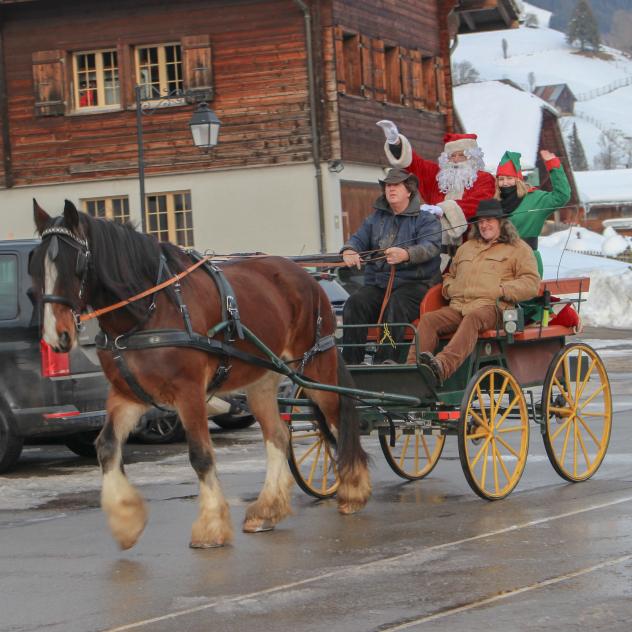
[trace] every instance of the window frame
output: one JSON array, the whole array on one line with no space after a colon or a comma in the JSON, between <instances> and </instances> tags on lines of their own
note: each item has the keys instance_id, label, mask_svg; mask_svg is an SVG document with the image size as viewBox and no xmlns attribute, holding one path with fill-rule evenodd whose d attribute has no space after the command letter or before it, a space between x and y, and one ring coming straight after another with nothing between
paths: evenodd
<instances>
[{"instance_id":1,"label":"window frame","mask_svg":"<svg viewBox=\"0 0 632 632\"><path fill-rule=\"evenodd\" d=\"M184 48L182 41L171 41L152 44L138 44L133 47L133 56L135 85L141 86L141 100L146 103L154 103L162 101L167 101L177 104L184 104L185 79ZM141 79L141 74L140 51L144 49L158 49L158 60L157 64L158 68L160 95L155 95L151 94L147 96L147 88L143 89L147 85L151 90L152 82L144 83ZM167 70L166 47L179 47L179 61L174 65L178 68L176 81L182 87L169 91L168 86L169 80Z\"/></svg>"},{"instance_id":2,"label":"window frame","mask_svg":"<svg viewBox=\"0 0 632 632\"><path fill-rule=\"evenodd\" d=\"M73 113L114 111L122 109L123 105L122 100L123 87L121 79L121 67L119 61L119 51L115 46L114 48L92 49L84 49L76 51L71 51L72 69L72 77ZM103 105L90 105L84 106L80 105L81 96L80 89L80 73L78 63L79 56L95 54L95 69L97 85L96 87L97 101L103 103ZM105 69L103 55L109 53L114 55L116 59L115 65L106 67L116 69L116 74L118 90L118 99L117 103L105 104L105 97L106 93L105 84Z\"/></svg>"},{"instance_id":3,"label":"window frame","mask_svg":"<svg viewBox=\"0 0 632 632\"><path fill-rule=\"evenodd\" d=\"M93 218L102 218L121 223L125 223L131 219L129 204L129 196L125 195L120 195L118 196L105 196L85 198L80 199L82 210ZM104 202L104 215L93 215L89 210L88 205L94 202ZM122 201L124 208L124 210L120 218L116 216L113 206L114 201Z\"/></svg>"},{"instance_id":4,"label":"window frame","mask_svg":"<svg viewBox=\"0 0 632 632\"><path fill-rule=\"evenodd\" d=\"M15 308L11 315L0 312L0 321L12 321L18 318L20 311L20 300L19 257L14 253L12 252L0 253L0 272L5 261L13 264L13 268L15 285L15 293L10 297L3 297L3 304L6 304L6 298L14 299L14 304ZM0 285L3 281L0 277Z\"/></svg>"},{"instance_id":5,"label":"window frame","mask_svg":"<svg viewBox=\"0 0 632 632\"><path fill-rule=\"evenodd\" d=\"M175 191L158 192L150 193L145 195L145 221L146 231L148 235L153 235L160 241L162 241L161 233L167 232L167 237L166 241L185 248L189 248L194 247L194 234L192 200L191 190L177 190ZM167 222L167 226L166 231L161 229L157 220L158 230L151 230L151 218L153 214L158 218L163 213L160 211L150 212L150 198L158 198L161 197L166 197L165 211ZM187 213L190 220L190 224L184 228L177 228L176 217L178 213ZM175 210L175 196L182 195L186 201L188 196L188 202L189 208L185 208L183 212ZM185 243L180 243L178 240L178 234L185 234ZM188 240L187 236L190 231L190 243L186 243Z\"/></svg>"}]
</instances>

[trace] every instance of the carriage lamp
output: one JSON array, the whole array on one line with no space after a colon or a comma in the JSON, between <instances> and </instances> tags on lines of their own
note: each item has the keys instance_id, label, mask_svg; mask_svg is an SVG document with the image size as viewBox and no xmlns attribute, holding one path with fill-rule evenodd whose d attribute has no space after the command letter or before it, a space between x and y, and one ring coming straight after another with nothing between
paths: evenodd
<instances>
[{"instance_id":1,"label":"carriage lamp","mask_svg":"<svg viewBox=\"0 0 632 632\"><path fill-rule=\"evenodd\" d=\"M517 307L504 310L503 313L503 329L510 337L518 331L522 331L524 328L524 314L521 306L517 306Z\"/></svg>"},{"instance_id":2,"label":"carriage lamp","mask_svg":"<svg viewBox=\"0 0 632 632\"><path fill-rule=\"evenodd\" d=\"M208 150L217 145L219 132L221 123L213 110L209 109L206 103L202 102L197 107L193 114L189 124L195 146L199 148Z\"/></svg>"}]
</instances>

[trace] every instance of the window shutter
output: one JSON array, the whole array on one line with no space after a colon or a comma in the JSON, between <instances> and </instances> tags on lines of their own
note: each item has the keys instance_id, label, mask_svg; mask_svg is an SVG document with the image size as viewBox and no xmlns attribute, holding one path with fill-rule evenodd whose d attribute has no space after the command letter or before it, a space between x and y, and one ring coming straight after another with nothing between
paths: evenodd
<instances>
[{"instance_id":1,"label":"window shutter","mask_svg":"<svg viewBox=\"0 0 632 632\"><path fill-rule=\"evenodd\" d=\"M368 36L360 35L360 47L362 70L362 95L367 98L374 98L373 60L371 40Z\"/></svg>"},{"instance_id":2,"label":"window shutter","mask_svg":"<svg viewBox=\"0 0 632 632\"><path fill-rule=\"evenodd\" d=\"M375 99L381 102L386 102L386 84L385 63L384 42L380 39L374 39L372 42L373 72L373 82Z\"/></svg>"},{"instance_id":3,"label":"window shutter","mask_svg":"<svg viewBox=\"0 0 632 632\"><path fill-rule=\"evenodd\" d=\"M437 101L436 82L434 58L430 57L422 59L423 80L425 89L425 106L427 110L433 111L437 111Z\"/></svg>"},{"instance_id":4,"label":"window shutter","mask_svg":"<svg viewBox=\"0 0 632 632\"><path fill-rule=\"evenodd\" d=\"M346 94L346 82L345 71L343 38L344 39L343 29L339 26L334 29L335 49L336 72L337 86L337 91L342 94Z\"/></svg>"},{"instance_id":5,"label":"window shutter","mask_svg":"<svg viewBox=\"0 0 632 632\"><path fill-rule=\"evenodd\" d=\"M65 99L64 101L66 77L65 51L58 50L33 52L32 57L32 65L35 101L35 116L56 116L65 114Z\"/></svg>"},{"instance_id":6,"label":"window shutter","mask_svg":"<svg viewBox=\"0 0 632 632\"><path fill-rule=\"evenodd\" d=\"M210 100L214 97L213 88L212 57L210 39L209 35L184 36L181 41L182 49L183 77L185 89L195 93L195 96L205 100Z\"/></svg>"},{"instance_id":7,"label":"window shutter","mask_svg":"<svg viewBox=\"0 0 632 632\"><path fill-rule=\"evenodd\" d=\"M421 51L417 50L414 50L410 52L411 58L411 64L412 68L411 72L412 80L412 104L415 109L423 109L424 105L424 88Z\"/></svg>"},{"instance_id":8,"label":"window shutter","mask_svg":"<svg viewBox=\"0 0 632 632\"><path fill-rule=\"evenodd\" d=\"M408 49L401 47L399 47L401 75L401 87L402 91L401 102L405 107L410 107L412 102L412 91L411 68L411 58Z\"/></svg>"}]
</instances>

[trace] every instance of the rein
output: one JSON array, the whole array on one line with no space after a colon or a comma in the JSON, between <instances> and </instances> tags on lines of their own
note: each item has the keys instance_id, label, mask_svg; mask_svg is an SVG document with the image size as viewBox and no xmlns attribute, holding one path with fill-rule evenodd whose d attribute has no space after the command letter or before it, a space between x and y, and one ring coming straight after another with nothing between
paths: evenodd
<instances>
[{"instance_id":1,"label":"rein","mask_svg":"<svg viewBox=\"0 0 632 632\"><path fill-rule=\"evenodd\" d=\"M163 289L177 282L211 259L211 256L205 256L194 264L181 273L176 274L166 281L150 288L129 298L109 306L84 314L80 315L80 321L83 322L96 318L104 314L114 311L134 302Z\"/></svg>"}]
</instances>

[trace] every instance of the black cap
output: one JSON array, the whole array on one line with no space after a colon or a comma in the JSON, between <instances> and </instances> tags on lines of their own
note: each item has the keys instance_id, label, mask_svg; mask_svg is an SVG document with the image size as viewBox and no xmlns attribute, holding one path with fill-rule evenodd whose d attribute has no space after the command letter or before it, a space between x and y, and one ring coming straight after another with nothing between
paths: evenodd
<instances>
[{"instance_id":1,"label":"black cap","mask_svg":"<svg viewBox=\"0 0 632 632\"><path fill-rule=\"evenodd\" d=\"M472 219L476 220L496 218L500 219L505 216L500 201L494 198L481 200L477 208L477 212Z\"/></svg>"},{"instance_id":2,"label":"black cap","mask_svg":"<svg viewBox=\"0 0 632 632\"><path fill-rule=\"evenodd\" d=\"M412 181L417 189L419 182L417 176L403 169L397 168L390 168L386 176L383 180L379 180L380 185L383 187L387 184L396 184L401 183L407 181Z\"/></svg>"}]
</instances>

